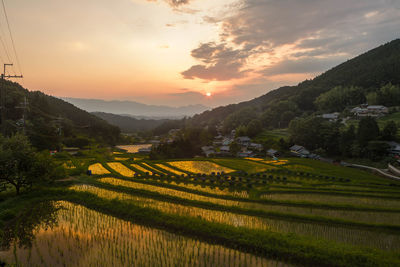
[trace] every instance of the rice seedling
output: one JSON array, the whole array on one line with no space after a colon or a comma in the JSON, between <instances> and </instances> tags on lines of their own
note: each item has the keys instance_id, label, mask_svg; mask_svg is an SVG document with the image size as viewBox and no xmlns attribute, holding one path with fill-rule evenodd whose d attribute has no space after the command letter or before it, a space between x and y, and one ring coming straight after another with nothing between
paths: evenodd
<instances>
[{"instance_id":1,"label":"rice seedling","mask_svg":"<svg viewBox=\"0 0 400 267\"><path fill-rule=\"evenodd\" d=\"M263 161L264 159L263 158L259 158L245 157L244 159L248 160L257 161Z\"/></svg>"},{"instance_id":2,"label":"rice seedling","mask_svg":"<svg viewBox=\"0 0 400 267\"><path fill-rule=\"evenodd\" d=\"M150 170L154 173L158 173L166 175L166 173L159 170L153 167L147 163L143 162L142 165L149 170Z\"/></svg>"},{"instance_id":3,"label":"rice seedling","mask_svg":"<svg viewBox=\"0 0 400 267\"><path fill-rule=\"evenodd\" d=\"M129 160L129 158L121 157L115 157L114 159L118 161L124 161Z\"/></svg>"},{"instance_id":4,"label":"rice seedling","mask_svg":"<svg viewBox=\"0 0 400 267\"><path fill-rule=\"evenodd\" d=\"M39 227L35 232L35 241L31 249L27 248L18 248L0 252L0 258L11 264L16 264L15 258L18 258L18 266L148 266L283 266L290 266L284 263L259 257L221 246L210 244L164 231L138 225L103 214L72 203L59 201L64 208L57 212L58 224L51 228Z\"/></svg>"},{"instance_id":5,"label":"rice seedling","mask_svg":"<svg viewBox=\"0 0 400 267\"><path fill-rule=\"evenodd\" d=\"M285 167L285 168L296 171L312 171L315 170L311 167L303 165L294 164L290 164L283 167Z\"/></svg>"},{"instance_id":6,"label":"rice seedling","mask_svg":"<svg viewBox=\"0 0 400 267\"><path fill-rule=\"evenodd\" d=\"M284 165L288 163L288 160L265 160L261 162L263 162L263 163L275 165L279 166L280 165Z\"/></svg>"},{"instance_id":7,"label":"rice seedling","mask_svg":"<svg viewBox=\"0 0 400 267\"><path fill-rule=\"evenodd\" d=\"M276 166L268 165L255 161L248 160L234 159L212 159L212 161L216 163L227 167L233 169L244 171L251 174L254 173L259 173L278 168Z\"/></svg>"},{"instance_id":8,"label":"rice seedling","mask_svg":"<svg viewBox=\"0 0 400 267\"><path fill-rule=\"evenodd\" d=\"M127 151L127 153L138 153L139 151L139 149L146 148L148 148L152 146L151 144L141 144L139 145L129 145L117 146L117 148Z\"/></svg>"},{"instance_id":9,"label":"rice seedling","mask_svg":"<svg viewBox=\"0 0 400 267\"><path fill-rule=\"evenodd\" d=\"M225 167L219 165L213 162L207 161L175 161L167 163L170 164L170 165L179 169L193 173L200 173L204 174L221 173L221 172L228 173L235 172L235 170Z\"/></svg>"},{"instance_id":10,"label":"rice seedling","mask_svg":"<svg viewBox=\"0 0 400 267\"><path fill-rule=\"evenodd\" d=\"M346 196L322 194L293 193L288 194L286 193L277 193L273 194L265 194L261 196L261 198L268 199L276 200L303 201L323 203L328 203L347 204L359 206L378 207L385 208L389 207L394 208L400 208L400 201L395 199L386 199L377 197L353 196Z\"/></svg>"},{"instance_id":11,"label":"rice seedling","mask_svg":"<svg viewBox=\"0 0 400 267\"><path fill-rule=\"evenodd\" d=\"M160 194L178 197L186 199L207 202L229 206L236 206L240 205L240 201L234 201L230 200L220 199L194 194L181 191L167 188L144 184L112 178L103 178L99 180L100 182L118 186L128 187L129 188L147 190L147 191L156 192ZM247 203L242 203L245 204Z\"/></svg>"},{"instance_id":12,"label":"rice seedling","mask_svg":"<svg viewBox=\"0 0 400 267\"><path fill-rule=\"evenodd\" d=\"M93 175L97 175L110 174L110 172L99 163L95 163L97 164L93 164L89 166L88 170L90 170L91 171Z\"/></svg>"},{"instance_id":13,"label":"rice seedling","mask_svg":"<svg viewBox=\"0 0 400 267\"><path fill-rule=\"evenodd\" d=\"M142 165L136 164L131 164L130 166L137 170L142 172L145 173L149 173L149 175L153 175L153 172L150 171L141 166Z\"/></svg>"},{"instance_id":14,"label":"rice seedling","mask_svg":"<svg viewBox=\"0 0 400 267\"><path fill-rule=\"evenodd\" d=\"M179 171L163 164L154 164L158 167L170 173L172 173L179 176L187 176L187 173Z\"/></svg>"},{"instance_id":15,"label":"rice seedling","mask_svg":"<svg viewBox=\"0 0 400 267\"><path fill-rule=\"evenodd\" d=\"M316 208L307 208L291 206L280 206L249 202L233 201L201 196L176 190L138 183L112 178L102 178L98 181L113 185L137 189L141 189L166 195L174 196L190 200L203 201L220 205L241 207L241 208L295 214L320 216L340 219L357 222L379 224L400 225L400 213L388 212L376 212L364 211L340 210ZM248 198L248 191L230 191L226 189L222 190L217 188L212 188L199 185L183 184L179 184L172 182L171 184L181 187L192 189L197 191L221 195L228 195L243 198Z\"/></svg>"},{"instance_id":16,"label":"rice seedling","mask_svg":"<svg viewBox=\"0 0 400 267\"><path fill-rule=\"evenodd\" d=\"M93 193L100 197L108 199L115 199L123 201L132 201L136 205L147 207L159 210L163 212L185 216L189 216L203 219L208 221L222 223L238 227L243 227L251 229L257 229L285 233L293 233L304 236L323 239L360 246L395 251L400 252L400 236L395 234L385 233L358 229L335 226L283 220L262 218L222 211L218 211L188 206L139 197L124 193L115 192L91 186L83 185L71 187L72 191L73 190Z\"/></svg>"},{"instance_id":17,"label":"rice seedling","mask_svg":"<svg viewBox=\"0 0 400 267\"><path fill-rule=\"evenodd\" d=\"M111 162L107 163L110 168L111 168L122 175L128 177L133 177L135 174L135 172L131 170L124 165L119 162Z\"/></svg>"}]
</instances>

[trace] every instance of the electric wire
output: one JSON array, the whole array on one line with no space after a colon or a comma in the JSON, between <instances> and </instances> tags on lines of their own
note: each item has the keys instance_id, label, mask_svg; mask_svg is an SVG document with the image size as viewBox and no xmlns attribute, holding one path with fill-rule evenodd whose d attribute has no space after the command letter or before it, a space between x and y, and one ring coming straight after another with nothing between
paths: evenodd
<instances>
[{"instance_id":1,"label":"electric wire","mask_svg":"<svg viewBox=\"0 0 400 267\"><path fill-rule=\"evenodd\" d=\"M9 33L13 50L14 54L15 54L15 58L17 62L18 71L19 71L22 76L22 67L20 63L19 57L17 52L14 40L10 25L8 17L7 12L5 5L4 0L2 0L2 5L4 13L6 20L7 26Z\"/></svg>"}]
</instances>

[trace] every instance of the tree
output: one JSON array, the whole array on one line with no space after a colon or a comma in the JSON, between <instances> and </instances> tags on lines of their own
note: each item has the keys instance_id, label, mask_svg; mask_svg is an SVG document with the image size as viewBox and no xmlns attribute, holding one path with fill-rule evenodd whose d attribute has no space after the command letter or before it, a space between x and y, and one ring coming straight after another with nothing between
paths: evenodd
<instances>
[{"instance_id":1,"label":"tree","mask_svg":"<svg viewBox=\"0 0 400 267\"><path fill-rule=\"evenodd\" d=\"M390 121L388 122L387 122L382 132L382 139L387 141L391 141L396 140L396 139L398 128L395 122L394 121Z\"/></svg>"},{"instance_id":2,"label":"tree","mask_svg":"<svg viewBox=\"0 0 400 267\"><path fill-rule=\"evenodd\" d=\"M358 104L365 103L366 99L362 88L358 87L346 87L338 86L327 92L322 94L316 99L315 103L319 110L330 112L337 111L341 111L348 106Z\"/></svg>"},{"instance_id":3,"label":"tree","mask_svg":"<svg viewBox=\"0 0 400 267\"><path fill-rule=\"evenodd\" d=\"M17 134L9 138L0 138L0 183L6 186L11 186L15 188L17 196L21 191L21 189L30 189L35 184L48 181L55 177L57 174L57 167L48 154L42 153L38 153L37 154L25 135Z\"/></svg>"},{"instance_id":4,"label":"tree","mask_svg":"<svg viewBox=\"0 0 400 267\"><path fill-rule=\"evenodd\" d=\"M241 146L236 142L232 142L230 145L230 151L232 154L233 155L237 155L238 151L239 153L241 149Z\"/></svg>"},{"instance_id":5,"label":"tree","mask_svg":"<svg viewBox=\"0 0 400 267\"><path fill-rule=\"evenodd\" d=\"M373 140L377 140L378 139L380 134L380 130L377 123L375 119L371 117L364 117L366 118L362 118L359 122L357 134L357 139L360 145L363 146L367 145L368 142Z\"/></svg>"},{"instance_id":6,"label":"tree","mask_svg":"<svg viewBox=\"0 0 400 267\"><path fill-rule=\"evenodd\" d=\"M262 130L262 125L261 121L257 119L252 119L247 126L247 134L249 137L253 137L260 133Z\"/></svg>"},{"instance_id":7,"label":"tree","mask_svg":"<svg viewBox=\"0 0 400 267\"><path fill-rule=\"evenodd\" d=\"M352 147L356 138L355 129L354 125L351 125L348 129L342 132L340 136L340 147L341 153L345 156L351 156L352 154Z\"/></svg>"}]
</instances>

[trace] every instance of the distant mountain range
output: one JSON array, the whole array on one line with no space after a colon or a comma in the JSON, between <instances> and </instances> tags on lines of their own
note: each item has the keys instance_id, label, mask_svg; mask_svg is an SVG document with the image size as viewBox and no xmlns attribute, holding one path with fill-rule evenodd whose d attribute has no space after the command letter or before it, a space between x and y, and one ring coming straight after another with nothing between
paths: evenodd
<instances>
[{"instance_id":1,"label":"distant mountain range","mask_svg":"<svg viewBox=\"0 0 400 267\"><path fill-rule=\"evenodd\" d=\"M141 131L147 131L152 130L157 127L170 120L165 119L141 119L143 118L138 119L131 116L117 115L109 113L99 112L92 112L92 114L106 121L110 124L119 127L123 133L129 133Z\"/></svg>"},{"instance_id":2,"label":"distant mountain range","mask_svg":"<svg viewBox=\"0 0 400 267\"><path fill-rule=\"evenodd\" d=\"M175 107L151 105L144 104L132 101L120 101L114 100L110 101L95 99L67 98L61 98L64 100L80 108L89 112L102 112L116 114L122 114L126 116L132 116L136 118L147 118L158 119L177 118L181 118L185 116L192 116L196 114L199 114L209 109L209 108L203 105L191 105L179 107Z\"/></svg>"}]
</instances>

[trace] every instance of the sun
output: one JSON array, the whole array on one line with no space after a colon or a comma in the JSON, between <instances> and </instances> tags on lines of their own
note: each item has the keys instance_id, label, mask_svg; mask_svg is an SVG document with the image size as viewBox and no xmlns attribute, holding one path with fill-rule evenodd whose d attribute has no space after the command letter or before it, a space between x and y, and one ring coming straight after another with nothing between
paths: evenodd
<instances>
[{"instance_id":1,"label":"sun","mask_svg":"<svg viewBox=\"0 0 400 267\"><path fill-rule=\"evenodd\" d=\"M206 95L207 97L211 97L212 93L211 95L211 92L207 92Z\"/></svg>"}]
</instances>

